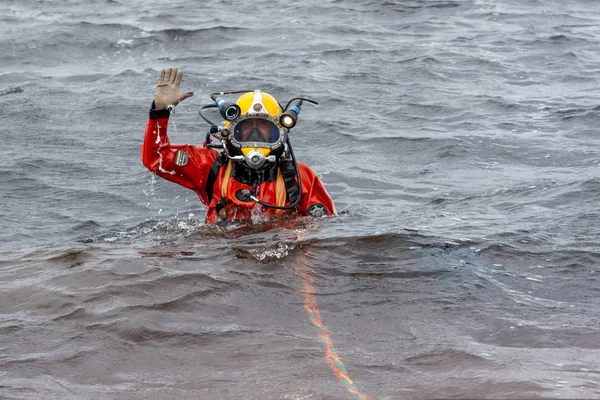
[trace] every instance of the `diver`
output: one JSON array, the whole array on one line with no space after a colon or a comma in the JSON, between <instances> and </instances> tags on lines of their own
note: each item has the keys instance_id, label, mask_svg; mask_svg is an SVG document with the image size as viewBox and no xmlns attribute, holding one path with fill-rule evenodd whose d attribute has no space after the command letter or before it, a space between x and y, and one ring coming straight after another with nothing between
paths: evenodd
<instances>
[{"instance_id":1,"label":"diver","mask_svg":"<svg viewBox=\"0 0 600 400\"><path fill-rule=\"evenodd\" d=\"M206 223L217 223L238 220L268 219L278 217L307 216L322 217L336 214L335 206L317 175L306 165L296 162L289 138L290 129L295 125L303 102L317 103L307 98L294 98L283 108L272 95L259 90L218 93L211 94L213 103L201 107L199 115L211 125L203 146L184 144L171 144L167 132L168 121L177 104L189 97L193 96L193 92L179 93L183 72L175 68L161 69L141 151L142 163L153 173L196 192L202 203L208 206ZM227 96L240 95L235 102L226 100ZM217 114L220 122L215 122L210 113Z\"/></svg>"}]
</instances>

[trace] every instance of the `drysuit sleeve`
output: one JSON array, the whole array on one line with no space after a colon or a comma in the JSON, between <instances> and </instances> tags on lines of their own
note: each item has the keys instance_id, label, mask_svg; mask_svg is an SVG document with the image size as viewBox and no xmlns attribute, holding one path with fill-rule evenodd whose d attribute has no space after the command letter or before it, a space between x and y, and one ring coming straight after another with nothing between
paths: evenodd
<instances>
[{"instance_id":1,"label":"drysuit sleeve","mask_svg":"<svg viewBox=\"0 0 600 400\"><path fill-rule=\"evenodd\" d=\"M143 143L141 147L141 156L143 165L156 175L195 191L205 205L209 203L206 192L206 184L210 169L212 164L219 154L216 150L187 144L181 145L172 145L167 134L168 122L170 114L168 109L155 109L154 102L152 104Z\"/></svg>"},{"instance_id":2,"label":"drysuit sleeve","mask_svg":"<svg viewBox=\"0 0 600 400\"><path fill-rule=\"evenodd\" d=\"M312 169L304 164L298 162L298 166L301 174L302 186L302 199L297 207L301 214L306 215L310 215L318 217L336 215L337 213L335 206L331 198L327 192L322 182Z\"/></svg>"}]
</instances>

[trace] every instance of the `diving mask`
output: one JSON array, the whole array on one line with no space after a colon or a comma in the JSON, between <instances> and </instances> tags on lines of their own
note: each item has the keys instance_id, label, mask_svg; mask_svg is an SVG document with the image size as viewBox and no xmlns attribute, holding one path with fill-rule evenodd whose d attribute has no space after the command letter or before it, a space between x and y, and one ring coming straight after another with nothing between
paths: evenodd
<instances>
[{"instance_id":1,"label":"diving mask","mask_svg":"<svg viewBox=\"0 0 600 400\"><path fill-rule=\"evenodd\" d=\"M285 129L278 126L270 116L245 115L241 117L231 125L232 134L228 140L228 147L231 153L238 155L233 159L243 160L250 168L257 169L261 168L266 162L275 162L278 156L283 152L284 146L283 141L285 137Z\"/></svg>"}]
</instances>

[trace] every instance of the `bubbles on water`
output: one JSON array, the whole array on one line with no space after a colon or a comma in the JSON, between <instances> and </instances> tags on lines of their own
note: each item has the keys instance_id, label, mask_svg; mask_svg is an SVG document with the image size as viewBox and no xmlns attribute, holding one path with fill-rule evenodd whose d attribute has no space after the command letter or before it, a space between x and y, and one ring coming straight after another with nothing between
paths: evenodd
<instances>
[{"instance_id":1,"label":"bubbles on water","mask_svg":"<svg viewBox=\"0 0 600 400\"><path fill-rule=\"evenodd\" d=\"M250 254L259 261L263 261L269 259L279 259L283 258L287 256L289 251L294 247L292 246L281 242L276 244L273 248L269 248L253 249L249 250Z\"/></svg>"},{"instance_id":2,"label":"bubbles on water","mask_svg":"<svg viewBox=\"0 0 600 400\"><path fill-rule=\"evenodd\" d=\"M188 236L198 231L202 227L206 225L202 222L192 217L184 218L183 219L177 218L167 220L159 220L154 226L152 231L156 232L174 234L180 234L186 236Z\"/></svg>"},{"instance_id":3,"label":"bubbles on water","mask_svg":"<svg viewBox=\"0 0 600 400\"><path fill-rule=\"evenodd\" d=\"M124 39L122 38L118 40L116 44L120 47L125 47L129 45L133 45L134 40L132 39Z\"/></svg>"},{"instance_id":4,"label":"bubbles on water","mask_svg":"<svg viewBox=\"0 0 600 400\"><path fill-rule=\"evenodd\" d=\"M170 115L169 122L169 123L174 131L177 131L177 126L173 117L176 113L175 105L171 104L166 107L168 110Z\"/></svg>"},{"instance_id":5,"label":"bubbles on water","mask_svg":"<svg viewBox=\"0 0 600 400\"><path fill-rule=\"evenodd\" d=\"M143 190L144 195L147 197L153 197L155 194L156 176L153 174L151 174L150 179L146 182L145 187ZM150 208L150 202L146 203L146 208Z\"/></svg>"},{"instance_id":6,"label":"bubbles on water","mask_svg":"<svg viewBox=\"0 0 600 400\"><path fill-rule=\"evenodd\" d=\"M196 219L194 213L189 213L187 217L176 217L165 220L158 219L144 222L128 229L114 231L92 238L81 240L84 242L105 242L110 243L130 240L150 235L156 235L156 239L160 239L162 235L168 235L168 237L173 238L180 236L186 237L195 234L206 226L204 222Z\"/></svg>"},{"instance_id":7,"label":"bubbles on water","mask_svg":"<svg viewBox=\"0 0 600 400\"><path fill-rule=\"evenodd\" d=\"M269 221L270 217L267 217L265 213L264 208L258 205L255 205L251 210L251 223L255 225L262 224Z\"/></svg>"}]
</instances>

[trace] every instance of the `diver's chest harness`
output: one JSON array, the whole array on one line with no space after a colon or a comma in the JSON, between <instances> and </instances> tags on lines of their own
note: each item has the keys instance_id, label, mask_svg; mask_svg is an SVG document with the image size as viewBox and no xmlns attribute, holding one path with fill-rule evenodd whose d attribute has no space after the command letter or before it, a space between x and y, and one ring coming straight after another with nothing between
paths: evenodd
<instances>
[{"instance_id":1,"label":"diver's chest harness","mask_svg":"<svg viewBox=\"0 0 600 400\"><path fill-rule=\"evenodd\" d=\"M286 201L292 204L297 204L300 194L300 189L296 180L296 170L293 161L289 159L279 159L278 162L267 168L259 170L253 170L241 167L234 162L231 171L231 177L239 182L252 187L252 189L240 189L235 192L236 199L242 202L249 202L254 201L253 197L257 199L259 186L264 182L271 182L277 180L277 174L281 173L286 193ZM215 160L212 165L209 172L206 183L206 191L209 204L214 196L214 187L220 171L227 163L230 159L222 152ZM227 199L224 195L219 201L217 205L217 214L227 205Z\"/></svg>"}]
</instances>

